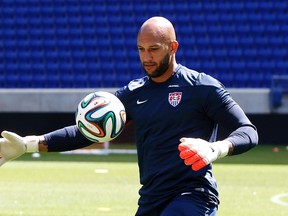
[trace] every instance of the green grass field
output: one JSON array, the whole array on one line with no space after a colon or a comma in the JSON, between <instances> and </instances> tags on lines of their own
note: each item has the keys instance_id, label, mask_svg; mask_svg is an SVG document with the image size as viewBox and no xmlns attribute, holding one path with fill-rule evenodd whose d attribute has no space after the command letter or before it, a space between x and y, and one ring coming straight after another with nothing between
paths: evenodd
<instances>
[{"instance_id":1,"label":"green grass field","mask_svg":"<svg viewBox=\"0 0 288 216\"><path fill-rule=\"evenodd\" d=\"M0 216L14 216L18 215L31 216L133 216L137 207L138 191L140 186L138 182L138 171L136 155L111 155L107 156L91 155L64 155L56 153L45 153L39 158L32 158L31 154L27 154L14 161L6 164L0 168ZM221 203L218 216L283 216L288 214L288 152L285 147L279 147L279 152L273 152L273 146L259 146L246 154L222 159L214 164L214 173L218 182ZM279 199L277 203L271 201L272 197L280 194L287 194Z\"/></svg>"}]
</instances>

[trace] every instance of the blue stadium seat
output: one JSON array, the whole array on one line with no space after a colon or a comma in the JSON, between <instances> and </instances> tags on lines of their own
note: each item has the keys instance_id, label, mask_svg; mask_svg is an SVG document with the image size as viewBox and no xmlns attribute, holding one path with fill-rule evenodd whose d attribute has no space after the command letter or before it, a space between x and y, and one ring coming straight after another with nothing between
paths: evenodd
<instances>
[{"instance_id":1,"label":"blue stadium seat","mask_svg":"<svg viewBox=\"0 0 288 216\"><path fill-rule=\"evenodd\" d=\"M263 87L263 86L265 82L264 75L262 73L252 72L249 77L250 83L251 86L256 88L260 88Z\"/></svg>"},{"instance_id":2,"label":"blue stadium seat","mask_svg":"<svg viewBox=\"0 0 288 216\"><path fill-rule=\"evenodd\" d=\"M10 87L7 85L7 81L6 74L2 73L0 73L0 88L5 88Z\"/></svg>"},{"instance_id":3,"label":"blue stadium seat","mask_svg":"<svg viewBox=\"0 0 288 216\"><path fill-rule=\"evenodd\" d=\"M187 65L196 70L203 71L223 80L226 87L241 87L264 88L272 86L270 80L272 75L287 74L288 68L287 58L288 28L287 1L222 1L218 2L208 1L192 1L186 0L179 2L167 1L157 1L152 4L144 1L125 1L109 3L104 1L32 1L18 0L16 1L2 1L0 11L1 20L0 61L0 70L5 71L5 75L0 73L1 78L4 82L0 87L40 88L42 86L49 88L73 87L78 88L122 86L126 81L143 75L137 52L137 35L139 27L148 17L163 14L173 21L180 44L178 54L179 63ZM247 74L251 74L251 79L247 79Z\"/></svg>"},{"instance_id":4,"label":"blue stadium seat","mask_svg":"<svg viewBox=\"0 0 288 216\"><path fill-rule=\"evenodd\" d=\"M232 74L231 72L229 73L222 73L218 74L218 78L220 82L224 84L225 87L229 87L231 82L233 82L234 75L232 71Z\"/></svg>"},{"instance_id":5,"label":"blue stadium seat","mask_svg":"<svg viewBox=\"0 0 288 216\"><path fill-rule=\"evenodd\" d=\"M61 77L58 72L52 73L50 71L46 78L47 86L49 86L49 88L61 88L61 86L60 77Z\"/></svg>"},{"instance_id":6,"label":"blue stadium seat","mask_svg":"<svg viewBox=\"0 0 288 216\"><path fill-rule=\"evenodd\" d=\"M88 76L87 74L82 72L81 74L80 70L78 74L75 74L74 79L74 87L77 88L86 88L88 85Z\"/></svg>"},{"instance_id":7,"label":"blue stadium seat","mask_svg":"<svg viewBox=\"0 0 288 216\"><path fill-rule=\"evenodd\" d=\"M104 87L103 84L102 74L101 73L93 72L94 73L90 73L87 77L87 83L88 81L87 87L92 88L100 87Z\"/></svg>"},{"instance_id":8,"label":"blue stadium seat","mask_svg":"<svg viewBox=\"0 0 288 216\"><path fill-rule=\"evenodd\" d=\"M131 81L131 77L129 73L122 72L121 74L116 75L116 85L120 87L127 85L129 85L127 84Z\"/></svg>"},{"instance_id":9,"label":"blue stadium seat","mask_svg":"<svg viewBox=\"0 0 288 216\"><path fill-rule=\"evenodd\" d=\"M8 75L7 74L5 83L8 87L13 88L18 88L19 86L19 82L20 76L16 74L9 74L11 75Z\"/></svg>"},{"instance_id":10,"label":"blue stadium seat","mask_svg":"<svg viewBox=\"0 0 288 216\"><path fill-rule=\"evenodd\" d=\"M42 74L35 74L33 75L32 86L34 88L45 88L49 87L47 85L47 75L44 73L40 73Z\"/></svg>"},{"instance_id":11,"label":"blue stadium seat","mask_svg":"<svg viewBox=\"0 0 288 216\"><path fill-rule=\"evenodd\" d=\"M281 60L277 62L276 63L276 67L279 71L279 73L283 73L283 72L280 71L284 71L284 73L285 75L285 73L288 74L287 70L288 66L288 64L287 60Z\"/></svg>"},{"instance_id":12,"label":"blue stadium seat","mask_svg":"<svg viewBox=\"0 0 288 216\"><path fill-rule=\"evenodd\" d=\"M108 74L104 74L103 73L102 78L103 83L105 83L105 86L110 87L116 87L117 79L115 74L108 72L106 73Z\"/></svg>"},{"instance_id":13,"label":"blue stadium seat","mask_svg":"<svg viewBox=\"0 0 288 216\"><path fill-rule=\"evenodd\" d=\"M75 80L76 80L74 75L73 73L65 72L61 72L60 80L61 82L61 87L64 88L74 88L75 86Z\"/></svg>"}]
</instances>

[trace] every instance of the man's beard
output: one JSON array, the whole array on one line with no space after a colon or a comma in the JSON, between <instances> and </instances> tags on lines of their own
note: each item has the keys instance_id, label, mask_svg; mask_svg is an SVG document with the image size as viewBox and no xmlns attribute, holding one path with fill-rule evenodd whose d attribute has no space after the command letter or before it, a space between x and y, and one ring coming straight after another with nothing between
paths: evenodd
<instances>
[{"instance_id":1,"label":"man's beard","mask_svg":"<svg viewBox=\"0 0 288 216\"><path fill-rule=\"evenodd\" d=\"M144 66L143 65L144 70L149 77L154 78L160 77L162 75L168 70L170 63L170 56L168 52L167 54L162 60L160 63L159 67L155 68L157 69L151 73L149 73L146 71Z\"/></svg>"}]
</instances>

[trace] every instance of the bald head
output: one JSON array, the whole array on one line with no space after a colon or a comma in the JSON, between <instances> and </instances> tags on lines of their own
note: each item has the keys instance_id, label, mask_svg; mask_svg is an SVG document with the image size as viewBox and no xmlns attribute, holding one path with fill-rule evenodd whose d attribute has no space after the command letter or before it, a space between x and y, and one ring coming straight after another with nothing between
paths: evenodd
<instances>
[{"instance_id":1,"label":"bald head","mask_svg":"<svg viewBox=\"0 0 288 216\"><path fill-rule=\"evenodd\" d=\"M140 58L143 67L147 75L155 82L163 82L167 80L172 74L177 65L175 56L178 46L178 42L176 41L176 37L174 27L170 21L163 17L152 17L143 23L139 31L137 45Z\"/></svg>"},{"instance_id":2,"label":"bald head","mask_svg":"<svg viewBox=\"0 0 288 216\"><path fill-rule=\"evenodd\" d=\"M176 40L176 36L174 28L171 22L167 19L163 17L152 17L144 22L139 31L138 36L149 35L159 39L163 41L161 42L169 42L174 41Z\"/></svg>"}]
</instances>

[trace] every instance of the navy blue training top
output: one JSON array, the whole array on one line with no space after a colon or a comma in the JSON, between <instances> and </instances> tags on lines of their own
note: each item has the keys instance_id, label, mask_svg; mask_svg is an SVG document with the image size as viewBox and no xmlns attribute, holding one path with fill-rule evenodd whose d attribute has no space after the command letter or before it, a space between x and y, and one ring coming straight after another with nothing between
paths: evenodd
<instances>
[{"instance_id":1,"label":"navy blue training top","mask_svg":"<svg viewBox=\"0 0 288 216\"><path fill-rule=\"evenodd\" d=\"M155 83L147 76L132 81L126 86L115 93L125 106L128 121L132 120L134 124L136 139L141 188L139 192L140 196L139 203L140 207L148 209L147 211L184 192L191 191L203 192L209 201L218 204L218 194L215 180L213 176L211 164L198 171L193 171L190 166L186 166L179 156L178 146L180 138L185 137L201 138L211 142L216 141L217 128L219 124L231 134L226 138L234 144L233 154L240 154L254 147L258 141L258 135L255 127L250 121L239 106L231 97L220 82L208 75L191 70L179 64L171 77L165 83ZM91 143L82 136L75 125L45 135L49 151L63 151L82 147Z\"/></svg>"}]
</instances>

